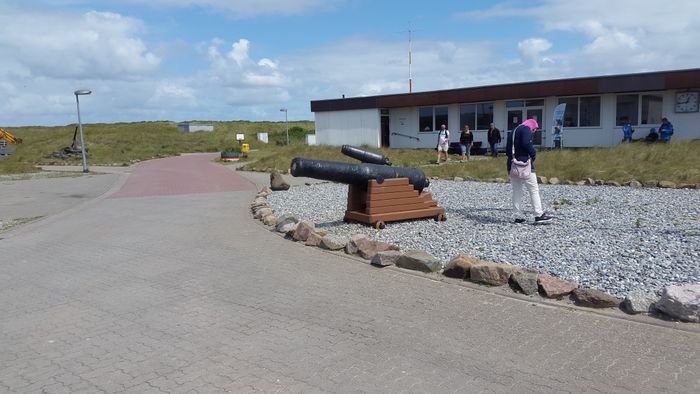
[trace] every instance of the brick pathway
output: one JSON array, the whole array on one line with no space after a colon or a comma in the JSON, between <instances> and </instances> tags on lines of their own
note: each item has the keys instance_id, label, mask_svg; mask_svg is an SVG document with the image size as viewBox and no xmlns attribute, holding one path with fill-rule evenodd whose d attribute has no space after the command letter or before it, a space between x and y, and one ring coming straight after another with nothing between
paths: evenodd
<instances>
[{"instance_id":1,"label":"brick pathway","mask_svg":"<svg viewBox=\"0 0 700 394\"><path fill-rule=\"evenodd\" d=\"M43 220L0 239L0 392L36 393L121 392L133 393L360 392L492 392L541 393L586 392L642 393L700 392L700 335L682 324L660 326L611 318L592 313L537 304L368 265L287 241L268 232L252 220L247 207L254 193L238 175L229 171L230 182L247 190L222 192L201 182L207 192L174 193L180 186L162 186L160 196L148 196L127 184L115 196L128 197L102 199L73 212ZM135 172L159 168L161 163L140 166ZM199 160L185 156L165 161L173 162ZM179 183L186 175L175 174L170 178Z\"/></svg>"}]
</instances>

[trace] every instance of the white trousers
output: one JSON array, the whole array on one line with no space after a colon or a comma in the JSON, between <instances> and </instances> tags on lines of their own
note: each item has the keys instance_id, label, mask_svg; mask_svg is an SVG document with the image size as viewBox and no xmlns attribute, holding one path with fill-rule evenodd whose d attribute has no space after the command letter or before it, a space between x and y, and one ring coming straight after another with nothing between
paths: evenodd
<instances>
[{"instance_id":1,"label":"white trousers","mask_svg":"<svg viewBox=\"0 0 700 394\"><path fill-rule=\"evenodd\" d=\"M516 218L522 218L523 216L522 210L523 190L526 189L529 194L534 210L536 216L541 216L544 212L542 208L539 191L536 173L532 172L527 180L514 177L511 177L512 193L512 205L515 217Z\"/></svg>"}]
</instances>

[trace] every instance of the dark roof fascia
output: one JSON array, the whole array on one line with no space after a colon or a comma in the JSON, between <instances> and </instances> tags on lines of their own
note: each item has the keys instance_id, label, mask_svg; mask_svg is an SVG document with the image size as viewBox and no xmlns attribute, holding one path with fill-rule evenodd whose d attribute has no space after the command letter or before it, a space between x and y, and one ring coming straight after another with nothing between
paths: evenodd
<instances>
[{"instance_id":1,"label":"dark roof fascia","mask_svg":"<svg viewBox=\"0 0 700 394\"><path fill-rule=\"evenodd\" d=\"M551 96L584 95L693 88L700 88L700 69L681 70L594 77L588 77L519 83L423 92L311 101L311 112L379 108L413 107L418 106L514 99L541 98Z\"/></svg>"}]
</instances>

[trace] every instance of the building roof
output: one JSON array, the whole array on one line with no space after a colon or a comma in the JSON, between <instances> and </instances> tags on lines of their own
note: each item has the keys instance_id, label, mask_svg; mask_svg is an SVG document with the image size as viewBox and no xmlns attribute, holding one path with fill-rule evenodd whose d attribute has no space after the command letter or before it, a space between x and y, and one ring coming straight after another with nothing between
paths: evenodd
<instances>
[{"instance_id":1,"label":"building roof","mask_svg":"<svg viewBox=\"0 0 700 394\"><path fill-rule=\"evenodd\" d=\"M694 69L589 77L551 80L497 85L422 92L311 101L311 111L316 112L363 109L407 107L515 99L541 98L548 96L585 95L676 89L696 88L700 87L700 68Z\"/></svg>"}]
</instances>

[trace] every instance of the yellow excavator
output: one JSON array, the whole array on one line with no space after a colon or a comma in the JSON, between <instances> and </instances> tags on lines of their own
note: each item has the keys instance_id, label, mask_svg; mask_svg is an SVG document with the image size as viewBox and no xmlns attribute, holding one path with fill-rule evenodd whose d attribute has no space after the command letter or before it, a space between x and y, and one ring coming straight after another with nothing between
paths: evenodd
<instances>
[{"instance_id":1,"label":"yellow excavator","mask_svg":"<svg viewBox=\"0 0 700 394\"><path fill-rule=\"evenodd\" d=\"M13 153L15 149L14 147L8 147L7 144L17 144L22 143L22 139L16 137L11 134L4 129L0 128L0 159L1 159Z\"/></svg>"},{"instance_id":2,"label":"yellow excavator","mask_svg":"<svg viewBox=\"0 0 700 394\"><path fill-rule=\"evenodd\" d=\"M22 143L22 139L16 137L11 134L2 128L0 128L0 139L4 139L7 143L16 144Z\"/></svg>"}]
</instances>

